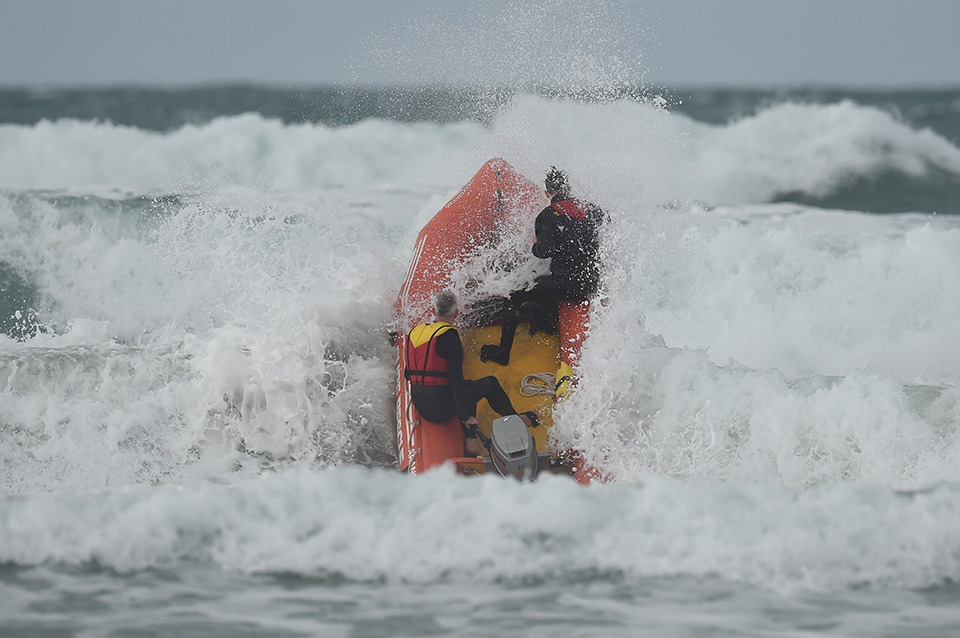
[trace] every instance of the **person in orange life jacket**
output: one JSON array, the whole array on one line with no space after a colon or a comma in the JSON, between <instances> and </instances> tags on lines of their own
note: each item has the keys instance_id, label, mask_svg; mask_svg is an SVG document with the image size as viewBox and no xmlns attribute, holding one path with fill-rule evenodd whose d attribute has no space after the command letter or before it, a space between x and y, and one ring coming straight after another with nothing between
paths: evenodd
<instances>
[{"instance_id":1,"label":"person in orange life jacket","mask_svg":"<svg viewBox=\"0 0 960 638\"><path fill-rule=\"evenodd\" d=\"M437 294L434 302L435 322L420 324L407 333L405 376L410 382L411 400L422 417L433 422L442 423L458 416L464 431L464 452L470 456L480 455L481 449L476 432L479 426L476 416L477 403L484 397L492 409L502 416L518 414L496 377L489 376L476 380L463 379L463 349L458 330L451 325L459 313L455 295L447 289ZM536 412L527 412L519 416L527 426L540 424Z\"/></svg>"},{"instance_id":2,"label":"person in orange life jacket","mask_svg":"<svg viewBox=\"0 0 960 638\"><path fill-rule=\"evenodd\" d=\"M535 219L535 242L532 248L533 255L538 258L551 260L549 274L538 277L532 289L512 292L503 302L501 340L499 345L483 345L480 356L482 362L492 361L504 366L509 363L510 352L519 321L521 304L528 302L547 302L570 301L589 298L595 294L599 286L601 267L599 253L599 229L605 218L603 211L594 204L571 197L568 177L564 171L552 166L545 176L545 192L552 202Z\"/></svg>"}]
</instances>

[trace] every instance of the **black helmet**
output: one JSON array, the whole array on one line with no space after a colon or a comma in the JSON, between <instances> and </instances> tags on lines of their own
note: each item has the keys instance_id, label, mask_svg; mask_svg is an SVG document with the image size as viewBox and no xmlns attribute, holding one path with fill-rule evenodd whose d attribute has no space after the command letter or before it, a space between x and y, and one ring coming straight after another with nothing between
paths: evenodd
<instances>
[{"instance_id":1,"label":"black helmet","mask_svg":"<svg viewBox=\"0 0 960 638\"><path fill-rule=\"evenodd\" d=\"M570 190L569 180L566 172L553 166L546 172L545 187L546 191L555 194L564 195L568 195Z\"/></svg>"}]
</instances>

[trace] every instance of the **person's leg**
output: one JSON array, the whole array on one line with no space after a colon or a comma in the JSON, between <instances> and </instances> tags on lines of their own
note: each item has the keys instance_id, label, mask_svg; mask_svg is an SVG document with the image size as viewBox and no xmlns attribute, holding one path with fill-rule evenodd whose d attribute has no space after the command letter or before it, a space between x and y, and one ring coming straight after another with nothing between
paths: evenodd
<instances>
[{"instance_id":1,"label":"person's leg","mask_svg":"<svg viewBox=\"0 0 960 638\"><path fill-rule=\"evenodd\" d=\"M482 448L479 440L475 432L470 429L464 424L460 423L464 433L464 455L470 457L481 456L482 452Z\"/></svg>"},{"instance_id":2,"label":"person's leg","mask_svg":"<svg viewBox=\"0 0 960 638\"><path fill-rule=\"evenodd\" d=\"M473 407L471 416L476 416L476 404L482 398L486 399L491 409L501 416L518 415L518 413L497 378L491 375L477 380L465 380L465 387ZM536 412L530 411L519 415L527 426L539 425L540 421Z\"/></svg>"},{"instance_id":3,"label":"person's leg","mask_svg":"<svg viewBox=\"0 0 960 638\"><path fill-rule=\"evenodd\" d=\"M489 344L481 347L480 358L482 362L492 361L504 366L508 365L510 353L519 321L521 302L517 301L518 293L514 293L511 297L505 299L502 314L501 338L499 345Z\"/></svg>"},{"instance_id":4,"label":"person's leg","mask_svg":"<svg viewBox=\"0 0 960 638\"><path fill-rule=\"evenodd\" d=\"M558 335L559 321L559 303L555 301L542 301L535 302L530 321L529 336L533 337L538 332L543 332L554 336Z\"/></svg>"},{"instance_id":5,"label":"person's leg","mask_svg":"<svg viewBox=\"0 0 960 638\"><path fill-rule=\"evenodd\" d=\"M535 287L529 290L513 292L509 298L505 299L502 315L501 341L499 345L485 345L481 347L480 358L482 362L492 361L504 366L508 365L516 330L519 323L520 307L523 303L533 301L539 302L548 301L554 302L572 298L575 292L569 282L558 278L552 275L545 275L537 278Z\"/></svg>"},{"instance_id":6,"label":"person's leg","mask_svg":"<svg viewBox=\"0 0 960 638\"><path fill-rule=\"evenodd\" d=\"M415 385L411 387L411 400L422 418L437 423L442 423L454 417L457 413L454 398L450 386L419 386Z\"/></svg>"},{"instance_id":7,"label":"person's leg","mask_svg":"<svg viewBox=\"0 0 960 638\"><path fill-rule=\"evenodd\" d=\"M501 416L511 415L517 413L509 398L496 377L492 376L487 376L473 382L480 397L485 398L492 409Z\"/></svg>"},{"instance_id":8,"label":"person's leg","mask_svg":"<svg viewBox=\"0 0 960 638\"><path fill-rule=\"evenodd\" d=\"M464 454L468 457L478 457L483 455L483 451L479 439L475 436L464 438Z\"/></svg>"}]
</instances>

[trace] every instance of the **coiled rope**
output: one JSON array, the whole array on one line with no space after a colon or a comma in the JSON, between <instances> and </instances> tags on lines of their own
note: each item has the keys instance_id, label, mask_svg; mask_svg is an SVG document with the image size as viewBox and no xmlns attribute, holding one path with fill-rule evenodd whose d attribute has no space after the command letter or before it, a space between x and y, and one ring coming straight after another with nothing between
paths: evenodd
<instances>
[{"instance_id":1,"label":"coiled rope","mask_svg":"<svg viewBox=\"0 0 960 638\"><path fill-rule=\"evenodd\" d=\"M553 396L555 393L555 374L546 372L536 373L525 376L522 381L520 391L521 395L528 397L540 395L546 395Z\"/></svg>"}]
</instances>

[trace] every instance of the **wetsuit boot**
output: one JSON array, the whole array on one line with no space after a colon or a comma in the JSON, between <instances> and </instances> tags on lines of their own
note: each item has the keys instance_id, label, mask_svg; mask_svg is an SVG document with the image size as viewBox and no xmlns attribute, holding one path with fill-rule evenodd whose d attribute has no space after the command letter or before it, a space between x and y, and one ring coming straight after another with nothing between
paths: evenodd
<instances>
[{"instance_id":1,"label":"wetsuit boot","mask_svg":"<svg viewBox=\"0 0 960 638\"><path fill-rule=\"evenodd\" d=\"M504 305L502 316L501 340L499 345L485 345L481 347L480 358L482 362L492 361L503 366L508 365L515 334L519 321L519 305L508 299Z\"/></svg>"}]
</instances>

